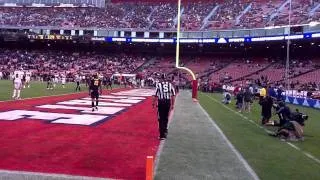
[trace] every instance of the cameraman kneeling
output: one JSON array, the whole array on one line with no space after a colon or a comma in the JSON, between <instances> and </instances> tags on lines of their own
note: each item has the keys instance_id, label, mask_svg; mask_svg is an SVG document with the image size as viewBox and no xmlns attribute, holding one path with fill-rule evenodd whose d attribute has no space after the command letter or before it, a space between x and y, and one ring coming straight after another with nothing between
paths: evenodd
<instances>
[{"instance_id":1,"label":"cameraman kneeling","mask_svg":"<svg viewBox=\"0 0 320 180\"><path fill-rule=\"evenodd\" d=\"M279 108L277 110L276 114L278 114L280 122L280 127L281 127L290 121L291 111L289 107L285 105L285 103L284 102L280 102L279 104Z\"/></svg>"},{"instance_id":2,"label":"cameraman kneeling","mask_svg":"<svg viewBox=\"0 0 320 180\"><path fill-rule=\"evenodd\" d=\"M276 133L275 134L276 137L280 137L281 139L296 140L303 140L303 133L304 121L308 119L307 115L300 113L297 109L295 113L291 113L290 108L286 106L282 101L280 104L279 102L279 109L277 112L279 116L280 120L280 127Z\"/></svg>"}]
</instances>

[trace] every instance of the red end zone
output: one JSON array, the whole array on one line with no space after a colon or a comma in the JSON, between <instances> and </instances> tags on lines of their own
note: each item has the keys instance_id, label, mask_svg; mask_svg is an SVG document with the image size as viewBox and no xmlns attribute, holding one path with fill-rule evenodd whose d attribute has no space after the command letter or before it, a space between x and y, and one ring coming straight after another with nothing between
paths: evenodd
<instances>
[{"instance_id":1,"label":"red end zone","mask_svg":"<svg viewBox=\"0 0 320 180\"><path fill-rule=\"evenodd\" d=\"M108 114L93 114L84 110L89 107L85 104L91 100L82 99L88 97L88 93L83 93L53 97L39 98L20 101L4 102L0 102L0 169L37 172L64 174L100 177L128 179L145 179L145 159L147 155L155 155L159 145L156 116L156 110L152 108L152 101L150 96L143 96L143 92L136 98L142 101L126 100L126 96L129 100L132 95L121 90L120 94L111 94L100 102L108 110L108 102L113 105L131 104L119 112ZM83 123L79 115L87 115L84 123L89 123L86 125L81 125L73 124L78 122ZM90 121L91 116L97 118L97 121ZM108 116L102 120L98 119L103 116ZM75 106L83 111L73 109ZM73 115L78 117L71 120ZM68 125L70 119L73 123ZM24 116L19 118L19 113ZM76 103L73 105L69 102ZM47 113L44 115L40 113ZM116 98L122 98L122 100Z\"/></svg>"}]
</instances>

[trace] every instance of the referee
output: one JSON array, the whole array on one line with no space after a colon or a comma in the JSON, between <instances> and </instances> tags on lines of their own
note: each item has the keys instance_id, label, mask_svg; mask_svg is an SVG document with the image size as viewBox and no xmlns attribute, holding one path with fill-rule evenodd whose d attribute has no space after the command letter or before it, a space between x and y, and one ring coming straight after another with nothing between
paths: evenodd
<instances>
[{"instance_id":1,"label":"referee","mask_svg":"<svg viewBox=\"0 0 320 180\"><path fill-rule=\"evenodd\" d=\"M168 118L170 109L173 109L174 105L174 99L175 93L174 86L169 82L167 80L164 74L163 74L159 83L156 84L156 91L153 102L153 107L155 106L156 98L158 101L157 100L158 108L158 113L159 131L160 135L159 139L162 140L166 139L168 132L167 125L168 127Z\"/></svg>"}]
</instances>

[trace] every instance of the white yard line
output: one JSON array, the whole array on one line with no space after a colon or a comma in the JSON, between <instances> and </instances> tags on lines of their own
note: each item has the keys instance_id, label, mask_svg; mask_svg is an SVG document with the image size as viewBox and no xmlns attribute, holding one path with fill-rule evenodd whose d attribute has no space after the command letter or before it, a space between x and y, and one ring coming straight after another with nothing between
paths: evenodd
<instances>
[{"instance_id":1,"label":"white yard line","mask_svg":"<svg viewBox=\"0 0 320 180\"><path fill-rule=\"evenodd\" d=\"M52 178L59 179L69 179L86 180L114 180L110 178L103 178L84 176L76 176L63 174L45 173L32 172L22 171L16 171L4 170L0 170L0 176L10 177L11 175L12 177L19 176L30 176L26 178L29 179L34 179L32 178L41 179L41 178L46 179ZM40 178L38 178L35 176L40 176ZM33 175L34 177L32 177Z\"/></svg>"},{"instance_id":2,"label":"white yard line","mask_svg":"<svg viewBox=\"0 0 320 180\"><path fill-rule=\"evenodd\" d=\"M59 94L55 95L41 96L35 97L25 98L18 100L8 100L0 101L1 102L7 102L20 101L29 100L42 98L51 97L61 96L68 95L79 94L84 93L86 92L77 92L75 93L71 93Z\"/></svg>"},{"instance_id":3,"label":"white yard line","mask_svg":"<svg viewBox=\"0 0 320 180\"><path fill-rule=\"evenodd\" d=\"M60 96L71 95L85 93L89 94L88 93L88 91L80 91L82 92L67 93L54 95L42 96L35 97L25 98L18 100L8 100L0 101L1 102L7 102L20 101L29 100L41 98L52 97ZM112 89L115 90L119 90L119 88L114 88L116 89ZM110 95L108 94L113 93L111 89L111 92L107 94Z\"/></svg>"},{"instance_id":4,"label":"white yard line","mask_svg":"<svg viewBox=\"0 0 320 180\"><path fill-rule=\"evenodd\" d=\"M249 118L238 112L223 104L214 98L206 94L203 94L206 96L216 103L220 104L227 109L232 112L238 115L244 119L245 120L253 124L259 128L262 129L268 133L272 132L271 131L258 124L252 120L249 119ZM302 153L307 157L319 164L320 164L320 160L308 152L301 150L300 148L293 144L289 142L286 142L286 144L287 144L291 147Z\"/></svg>"}]
</instances>

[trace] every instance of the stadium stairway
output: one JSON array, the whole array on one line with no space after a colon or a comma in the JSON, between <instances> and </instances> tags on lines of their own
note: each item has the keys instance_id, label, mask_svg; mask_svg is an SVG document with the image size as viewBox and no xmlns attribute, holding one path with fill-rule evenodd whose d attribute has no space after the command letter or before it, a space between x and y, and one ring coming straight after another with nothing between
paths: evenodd
<instances>
[{"instance_id":1,"label":"stadium stairway","mask_svg":"<svg viewBox=\"0 0 320 180\"><path fill-rule=\"evenodd\" d=\"M273 63L272 63L263 68L260 69L254 72L238 78L230 80L232 81L230 82L235 82L240 80L243 79L250 77L253 75L263 71L271 67L275 64L277 63L275 62Z\"/></svg>"},{"instance_id":2,"label":"stadium stairway","mask_svg":"<svg viewBox=\"0 0 320 180\"><path fill-rule=\"evenodd\" d=\"M151 66L149 65L156 61L157 58L153 58L148 61L145 61L142 65L135 69L132 73L137 73L143 71L146 67Z\"/></svg>"},{"instance_id":3,"label":"stadium stairway","mask_svg":"<svg viewBox=\"0 0 320 180\"><path fill-rule=\"evenodd\" d=\"M201 76L200 77L200 78L209 77L213 74L223 69L229 65L230 64L232 63L230 62L225 64L221 67L213 70L211 70Z\"/></svg>"},{"instance_id":4,"label":"stadium stairway","mask_svg":"<svg viewBox=\"0 0 320 180\"><path fill-rule=\"evenodd\" d=\"M277 16L285 7L287 5L290 3L290 0L288 0L284 2L277 10L277 11L274 12L270 17L269 22L273 21L275 17L276 18Z\"/></svg>"},{"instance_id":5,"label":"stadium stairway","mask_svg":"<svg viewBox=\"0 0 320 180\"><path fill-rule=\"evenodd\" d=\"M233 180L246 179L244 180L259 179L251 168L237 151L226 138L220 129L204 110L202 108L198 102L192 101L190 91L182 91L177 95L174 111L170 123L168 138L162 145L158 153L156 166L155 179L160 180L176 179L187 180L201 179L214 180L224 179Z\"/></svg>"},{"instance_id":6,"label":"stadium stairway","mask_svg":"<svg viewBox=\"0 0 320 180\"><path fill-rule=\"evenodd\" d=\"M220 6L218 5L213 8L215 9L211 9L213 10L204 18L201 28L199 29L202 30L206 28L208 24L210 18L216 14L218 9Z\"/></svg>"},{"instance_id":7,"label":"stadium stairway","mask_svg":"<svg viewBox=\"0 0 320 180\"><path fill-rule=\"evenodd\" d=\"M297 79L295 80L299 79L301 79L299 78L304 76L305 75L309 75L307 74L312 73L319 70L320 68L320 67L315 67L317 68L312 69L297 75L295 75L291 77L290 76L290 80ZM277 82L283 82L286 80L284 79L283 79L280 81ZM316 79L315 80L316 82Z\"/></svg>"}]
</instances>

